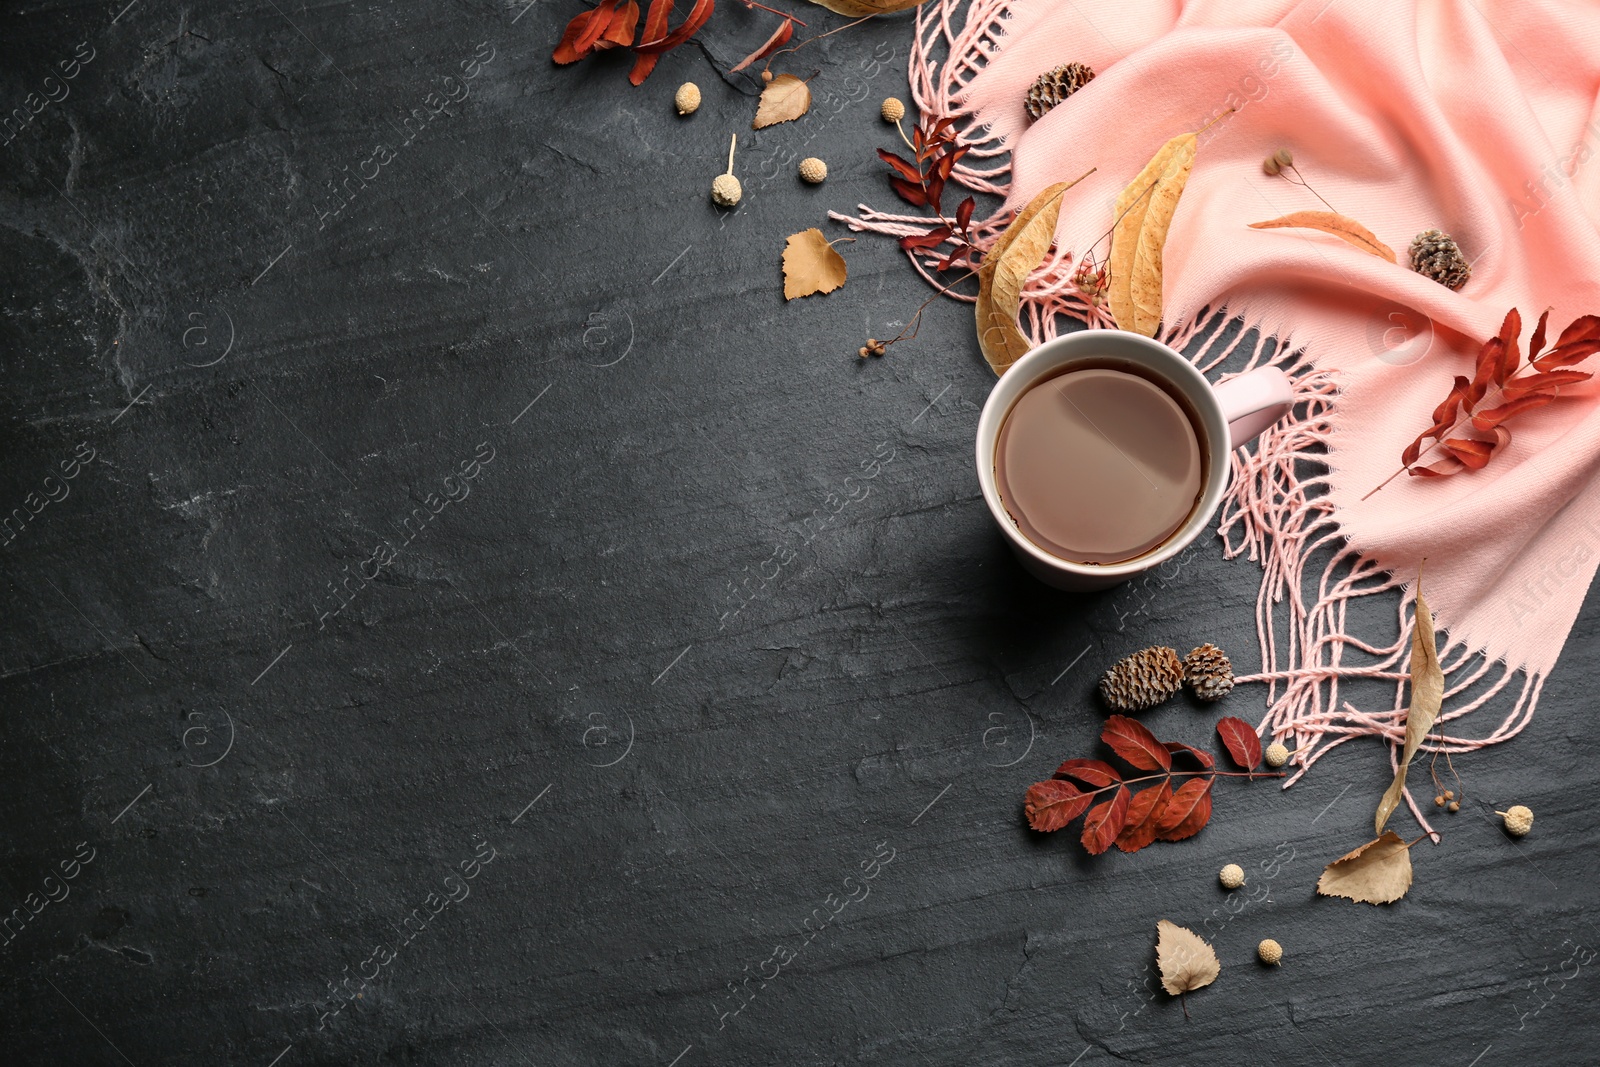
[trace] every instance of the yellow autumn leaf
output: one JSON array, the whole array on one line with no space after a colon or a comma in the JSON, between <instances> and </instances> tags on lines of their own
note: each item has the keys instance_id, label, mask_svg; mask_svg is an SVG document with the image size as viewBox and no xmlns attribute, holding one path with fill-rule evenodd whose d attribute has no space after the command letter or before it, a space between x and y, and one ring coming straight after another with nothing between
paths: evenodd
<instances>
[{"instance_id":1,"label":"yellow autumn leaf","mask_svg":"<svg viewBox=\"0 0 1600 1067\"><path fill-rule=\"evenodd\" d=\"M1185 133L1168 141L1117 198L1109 267L1108 306L1119 328L1153 337L1161 321L1164 248L1176 208L1191 171L1199 140L1194 133Z\"/></svg>"},{"instance_id":2,"label":"yellow autumn leaf","mask_svg":"<svg viewBox=\"0 0 1600 1067\"><path fill-rule=\"evenodd\" d=\"M765 86L759 99L758 110L751 128L758 130L783 122L797 119L807 113L811 105L812 97L806 82L791 74L779 74Z\"/></svg>"},{"instance_id":3,"label":"yellow autumn leaf","mask_svg":"<svg viewBox=\"0 0 1600 1067\"><path fill-rule=\"evenodd\" d=\"M1368 229L1354 220L1330 211L1299 211L1276 219L1250 224L1251 228L1261 229L1284 228L1309 228L1340 238L1355 247L1393 263L1397 262L1395 252L1381 241Z\"/></svg>"},{"instance_id":4,"label":"yellow autumn leaf","mask_svg":"<svg viewBox=\"0 0 1600 1067\"><path fill-rule=\"evenodd\" d=\"M826 294L842 286L847 278L847 265L844 259L828 242L824 234L818 228L810 228L787 237L782 259L784 274L784 293L786 300L822 293Z\"/></svg>"},{"instance_id":5,"label":"yellow autumn leaf","mask_svg":"<svg viewBox=\"0 0 1600 1067\"><path fill-rule=\"evenodd\" d=\"M1326 866L1315 888L1320 895L1342 897L1356 901L1377 904L1390 903L1403 897L1414 881L1409 845L1392 831L1385 831L1380 837L1363 845Z\"/></svg>"},{"instance_id":6,"label":"yellow autumn leaf","mask_svg":"<svg viewBox=\"0 0 1600 1067\"><path fill-rule=\"evenodd\" d=\"M1404 745L1394 780L1381 798L1375 815L1375 832L1382 833L1386 823L1401 800L1409 764L1441 711L1444 686L1443 672L1437 655L1433 616L1420 590L1420 575L1414 615L1414 628L1410 668L1410 699Z\"/></svg>"},{"instance_id":7,"label":"yellow autumn leaf","mask_svg":"<svg viewBox=\"0 0 1600 1067\"><path fill-rule=\"evenodd\" d=\"M1011 222L987 255L978 271L979 289L975 310L979 343L986 360L997 375L1002 374L1031 347L1017 323L1021 292L1027 278L1042 262L1052 243L1060 212L1062 194L1083 179L1085 175L1073 181L1057 183L1043 190Z\"/></svg>"},{"instance_id":8,"label":"yellow autumn leaf","mask_svg":"<svg viewBox=\"0 0 1600 1067\"><path fill-rule=\"evenodd\" d=\"M854 18L891 13L917 6L924 0L811 0L816 4L839 14Z\"/></svg>"},{"instance_id":9,"label":"yellow autumn leaf","mask_svg":"<svg viewBox=\"0 0 1600 1067\"><path fill-rule=\"evenodd\" d=\"M1213 948L1193 931L1163 919L1158 922L1157 961L1163 987L1170 995L1177 995L1209 985L1220 974L1220 963Z\"/></svg>"}]
</instances>

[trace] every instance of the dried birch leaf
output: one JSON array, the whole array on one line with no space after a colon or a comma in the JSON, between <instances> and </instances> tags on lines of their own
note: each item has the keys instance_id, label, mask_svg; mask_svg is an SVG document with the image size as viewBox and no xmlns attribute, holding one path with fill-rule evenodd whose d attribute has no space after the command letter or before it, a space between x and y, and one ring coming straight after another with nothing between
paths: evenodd
<instances>
[{"instance_id":1,"label":"dried birch leaf","mask_svg":"<svg viewBox=\"0 0 1600 1067\"><path fill-rule=\"evenodd\" d=\"M1282 228L1310 228L1340 238L1355 247L1392 263L1397 263L1395 252L1357 221L1330 211L1300 211L1272 220L1250 224L1251 228L1263 229Z\"/></svg>"},{"instance_id":2,"label":"dried birch leaf","mask_svg":"<svg viewBox=\"0 0 1600 1067\"><path fill-rule=\"evenodd\" d=\"M786 300L822 293L826 294L842 286L847 278L847 266L845 260L828 242L824 234L816 227L788 236L783 254L784 292Z\"/></svg>"},{"instance_id":3,"label":"dried birch leaf","mask_svg":"<svg viewBox=\"0 0 1600 1067\"><path fill-rule=\"evenodd\" d=\"M811 0L816 4L834 12L848 17L859 18L896 12L919 5L924 0Z\"/></svg>"},{"instance_id":4,"label":"dried birch leaf","mask_svg":"<svg viewBox=\"0 0 1600 1067\"><path fill-rule=\"evenodd\" d=\"M812 103L811 93L806 83L792 74L780 74L767 83L761 94L757 112L751 128L758 130L783 122L795 120L807 113Z\"/></svg>"},{"instance_id":5,"label":"dried birch leaf","mask_svg":"<svg viewBox=\"0 0 1600 1067\"><path fill-rule=\"evenodd\" d=\"M1118 197L1110 258L1108 304L1118 327L1148 336L1154 336L1162 316L1163 261L1164 247L1175 211L1189 176L1197 148L1197 135L1188 132L1167 142Z\"/></svg>"},{"instance_id":6,"label":"dried birch leaf","mask_svg":"<svg viewBox=\"0 0 1600 1067\"><path fill-rule=\"evenodd\" d=\"M1420 589L1420 578L1415 608L1410 670L1410 701L1404 745L1395 778L1380 800L1375 817L1375 832L1382 833L1386 823L1400 801L1409 764L1440 711L1444 689L1443 674L1437 655L1433 617ZM1407 882L1409 886L1409 860L1406 860Z\"/></svg>"},{"instance_id":7,"label":"dried birch leaf","mask_svg":"<svg viewBox=\"0 0 1600 1067\"><path fill-rule=\"evenodd\" d=\"M1157 960L1163 987L1170 995L1178 995L1201 988L1213 982L1220 974L1220 963L1213 948L1193 931L1166 920L1159 920L1158 925Z\"/></svg>"},{"instance_id":8,"label":"dried birch leaf","mask_svg":"<svg viewBox=\"0 0 1600 1067\"><path fill-rule=\"evenodd\" d=\"M1021 291L1029 274L1039 266L1053 241L1063 194L1075 181L1054 184L1035 197L1010 224L985 258L978 272L979 292L976 303L976 319L980 349L996 375L1002 374L1032 347L1017 325Z\"/></svg>"},{"instance_id":9,"label":"dried birch leaf","mask_svg":"<svg viewBox=\"0 0 1600 1067\"><path fill-rule=\"evenodd\" d=\"M1381 836L1327 865L1317 884L1319 895L1344 897L1355 901L1376 904L1390 903L1403 897L1413 882L1413 873L1409 846L1392 831L1385 831Z\"/></svg>"}]
</instances>

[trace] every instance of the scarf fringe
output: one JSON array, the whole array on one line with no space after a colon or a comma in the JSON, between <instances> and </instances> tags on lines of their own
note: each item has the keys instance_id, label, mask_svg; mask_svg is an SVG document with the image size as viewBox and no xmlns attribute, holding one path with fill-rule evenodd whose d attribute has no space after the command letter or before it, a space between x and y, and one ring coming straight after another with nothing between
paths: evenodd
<instances>
[{"instance_id":1,"label":"scarf fringe","mask_svg":"<svg viewBox=\"0 0 1600 1067\"><path fill-rule=\"evenodd\" d=\"M1241 346L1255 338L1243 366L1222 378L1267 365L1282 367L1294 381L1295 413L1261 435L1252 448L1233 451L1231 484L1221 508L1217 530L1227 559L1245 555L1264 569L1255 612L1262 670L1235 680L1267 685L1267 709L1256 729L1292 748L1289 788L1329 751L1356 738L1377 737L1389 743L1391 768L1396 770L1405 735L1414 589L1348 541L1326 495L1326 449L1338 395L1338 371L1313 369L1283 323L1275 328L1221 305L1201 310L1191 322L1168 329L1161 339L1208 373L1241 355ZM953 117L960 140L983 166L957 165L952 177L967 189L1004 197L1010 187L1008 149L962 101L963 90L1000 48L1012 0L939 0L919 7L909 73L912 94L926 122ZM1537 672L1494 662L1457 642L1440 649L1448 704L1420 750L1448 755L1478 750L1520 734L1533 716L1545 678ZM1090 328L1116 328L1108 312L1074 286L1072 253L1056 248L1024 285L1020 325L1035 345L1056 336L1059 318L1078 320ZM1350 607L1360 599L1395 592L1399 637L1379 647L1348 633ZM896 237L924 234L943 222L936 216L889 214L858 204L858 215L828 214L854 231ZM1492 701L1510 686L1518 695L1498 727L1485 737L1466 737L1447 727ZM1391 708L1366 712L1341 695L1341 685L1373 680L1395 684ZM974 302L976 297L952 290L935 276L941 254L931 249L906 253L915 270L935 289L959 301ZM972 228L977 248L988 252L1010 221L1004 210ZM1425 832L1438 837L1408 788L1405 801ZM1308 478L1307 465L1325 472ZM1318 576L1313 562L1327 557Z\"/></svg>"}]
</instances>

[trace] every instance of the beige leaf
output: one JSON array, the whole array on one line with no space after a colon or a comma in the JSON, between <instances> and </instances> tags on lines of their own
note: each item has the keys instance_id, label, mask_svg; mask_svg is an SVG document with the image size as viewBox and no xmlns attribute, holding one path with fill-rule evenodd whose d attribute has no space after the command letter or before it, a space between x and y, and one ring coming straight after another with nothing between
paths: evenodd
<instances>
[{"instance_id":1,"label":"beige leaf","mask_svg":"<svg viewBox=\"0 0 1600 1067\"><path fill-rule=\"evenodd\" d=\"M1159 920L1158 927L1157 961L1164 989L1170 994L1177 995L1209 985L1220 974L1220 963L1213 948L1193 931L1166 920Z\"/></svg>"},{"instance_id":2,"label":"beige leaf","mask_svg":"<svg viewBox=\"0 0 1600 1067\"><path fill-rule=\"evenodd\" d=\"M855 18L891 13L917 6L924 0L811 0L820 6L845 16Z\"/></svg>"},{"instance_id":3,"label":"beige leaf","mask_svg":"<svg viewBox=\"0 0 1600 1067\"><path fill-rule=\"evenodd\" d=\"M1392 831L1385 831L1381 836L1327 865L1317 884L1319 895L1344 897L1355 901L1376 904L1390 903L1403 897L1413 882L1413 873L1409 846Z\"/></svg>"},{"instance_id":4,"label":"beige leaf","mask_svg":"<svg viewBox=\"0 0 1600 1067\"><path fill-rule=\"evenodd\" d=\"M828 243L824 234L816 227L788 236L782 258L785 279L784 296L788 300L820 293L828 293L842 286L847 278L847 261Z\"/></svg>"},{"instance_id":5,"label":"beige leaf","mask_svg":"<svg viewBox=\"0 0 1600 1067\"><path fill-rule=\"evenodd\" d=\"M1164 247L1175 211L1193 166L1198 143L1196 134L1186 133L1168 141L1118 197L1109 264L1108 305L1119 328L1153 337L1161 321Z\"/></svg>"},{"instance_id":6,"label":"beige leaf","mask_svg":"<svg viewBox=\"0 0 1600 1067\"><path fill-rule=\"evenodd\" d=\"M1421 593L1420 578L1416 601L1410 671L1410 701L1404 745L1395 778L1381 798L1375 815L1375 832L1383 832L1386 823L1401 800L1409 765L1424 738L1432 727L1441 709L1444 686L1443 673L1437 656L1434 626L1431 611Z\"/></svg>"},{"instance_id":7,"label":"beige leaf","mask_svg":"<svg viewBox=\"0 0 1600 1067\"><path fill-rule=\"evenodd\" d=\"M1395 253L1366 228L1354 220L1334 212L1316 211L1300 211L1272 220L1250 224L1251 228L1265 229L1278 228L1310 228L1338 237L1355 247L1393 263L1397 262Z\"/></svg>"},{"instance_id":8,"label":"beige leaf","mask_svg":"<svg viewBox=\"0 0 1600 1067\"><path fill-rule=\"evenodd\" d=\"M981 352L997 375L1002 374L1031 347L1017 323L1021 292L1028 276L1039 266L1052 243L1060 211L1062 194L1084 178L1057 183L1042 191L1013 219L984 260L978 271L979 292L976 304L976 321Z\"/></svg>"},{"instance_id":9,"label":"beige leaf","mask_svg":"<svg viewBox=\"0 0 1600 1067\"><path fill-rule=\"evenodd\" d=\"M783 122L797 119L807 113L811 105L812 96L806 83L792 74L780 74L767 83L761 94L752 128L758 130Z\"/></svg>"}]
</instances>

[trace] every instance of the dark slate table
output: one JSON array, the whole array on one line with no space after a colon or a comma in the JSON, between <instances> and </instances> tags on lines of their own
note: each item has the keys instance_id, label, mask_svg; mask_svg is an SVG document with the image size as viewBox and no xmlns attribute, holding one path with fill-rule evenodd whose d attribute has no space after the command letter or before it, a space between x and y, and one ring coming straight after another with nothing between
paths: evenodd
<instances>
[{"instance_id":1,"label":"dark slate table","mask_svg":"<svg viewBox=\"0 0 1600 1067\"><path fill-rule=\"evenodd\" d=\"M3 550L3 1037L5 1064L1059 1064L1503 1064L1595 1062L1596 947L1594 603L1578 624L1531 729L1512 743L1460 760L1468 801L1438 847L1418 846L1416 888L1387 909L1314 897L1320 866L1363 840L1388 770L1377 744L1346 745L1292 790L1224 782L1211 827L1186 843L1088 859L1069 834L1031 835L1020 816L1022 790L1065 757L1094 752L1097 672L1144 644L1218 642L1254 670L1256 567L1206 539L1156 576L1091 597L1053 593L1022 575L990 525L971 470L971 434L992 377L977 355L966 306L936 302L918 340L862 362L862 340L893 335L927 291L888 240L843 245L851 280L836 294L785 304L778 263L784 236L861 202L892 205L873 147L892 143L877 103L905 91L908 19L885 19L811 45L787 69L819 72L805 120L752 134L755 81L718 75L771 30L771 17L725 3L704 35L634 90L619 55L560 70L548 56L575 3L41 3L10 4L0 22L6 136L0 227L5 375L0 493L15 523ZM1153 925L1163 916L1206 932L1223 960L1222 978L1181 1005L1154 990ZM1207 745L1217 712L1179 700L1147 717L1158 732ZM706 196L736 131L745 203L720 214ZM1513 843L1489 812L1518 801L1537 810L1534 834ZM1227 898L1214 875L1229 860L1250 868L1252 892ZM686 78L705 91L701 112L681 121L669 101ZM814 153L832 170L820 188L798 183L794 160ZM1224 707L1254 720L1265 694L1249 686ZM1253 961L1265 936L1287 947L1281 970ZM813 31L845 21L806 5Z\"/></svg>"}]
</instances>

